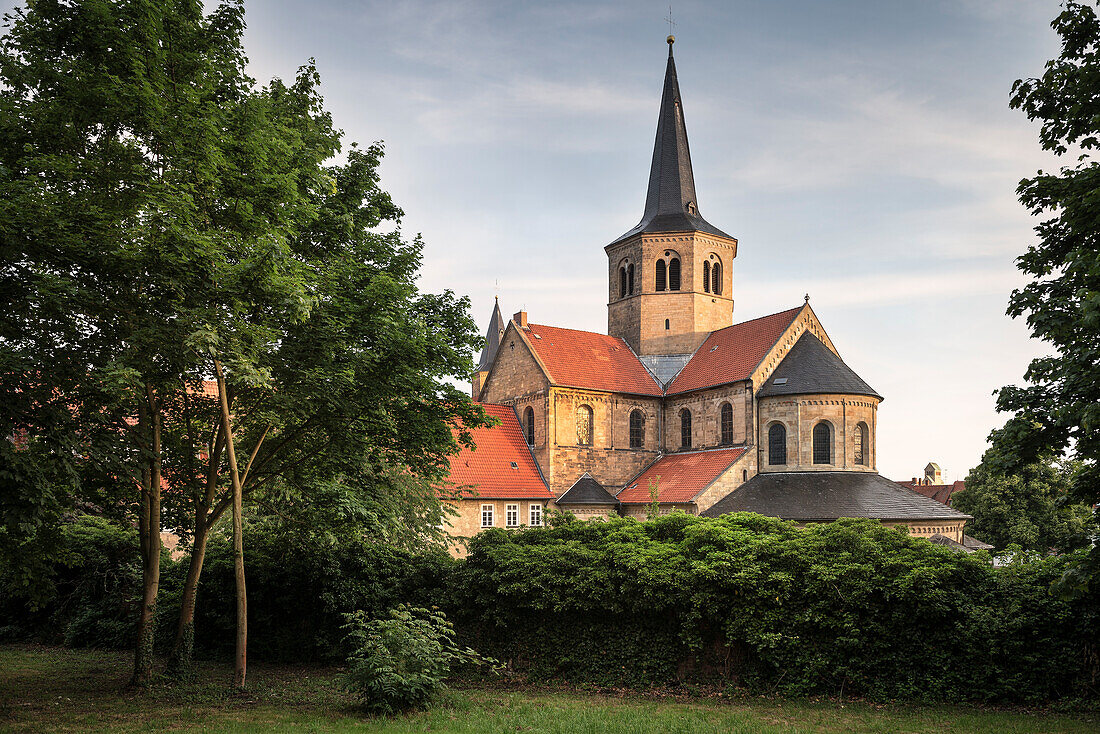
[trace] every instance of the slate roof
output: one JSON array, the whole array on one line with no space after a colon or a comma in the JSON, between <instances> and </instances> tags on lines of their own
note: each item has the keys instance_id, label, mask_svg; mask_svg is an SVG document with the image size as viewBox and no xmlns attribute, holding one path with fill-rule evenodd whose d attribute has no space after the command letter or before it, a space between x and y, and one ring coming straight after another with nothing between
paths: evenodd
<instances>
[{"instance_id":1,"label":"slate roof","mask_svg":"<svg viewBox=\"0 0 1100 734\"><path fill-rule=\"evenodd\" d=\"M459 453L449 457L450 465L449 484L455 487L473 485L477 497L500 499L554 499L523 435L518 417L512 407L487 403L480 404L489 415L500 419L500 425L487 428L476 428L471 431L476 446L474 450L463 447ZM472 491L467 496L474 497Z\"/></svg>"},{"instance_id":2,"label":"slate roof","mask_svg":"<svg viewBox=\"0 0 1100 734\"><path fill-rule=\"evenodd\" d=\"M559 505L618 505L618 500L612 495L586 471L555 503Z\"/></svg>"},{"instance_id":3,"label":"slate roof","mask_svg":"<svg viewBox=\"0 0 1100 734\"><path fill-rule=\"evenodd\" d=\"M802 522L834 520L843 517L864 517L885 520L963 520L971 517L873 473L859 472L792 472L759 474L703 512L704 516L715 517L726 513L743 511Z\"/></svg>"},{"instance_id":4,"label":"slate roof","mask_svg":"<svg viewBox=\"0 0 1100 734\"><path fill-rule=\"evenodd\" d=\"M657 460L631 481L617 495L618 501L625 504L648 504L652 502L649 488L650 480L657 482L659 503L682 503L689 502L721 475L746 452L747 448L743 446L700 451L680 452L666 455Z\"/></svg>"},{"instance_id":5,"label":"slate roof","mask_svg":"<svg viewBox=\"0 0 1100 734\"><path fill-rule=\"evenodd\" d=\"M547 370L553 383L562 386L649 396L661 396L662 389L624 340L603 334L532 324L525 332L539 360Z\"/></svg>"},{"instance_id":6,"label":"slate roof","mask_svg":"<svg viewBox=\"0 0 1100 734\"><path fill-rule=\"evenodd\" d=\"M958 542L951 538L937 532L926 539L931 543L944 546L963 553L973 553L976 551L963 544Z\"/></svg>"},{"instance_id":7,"label":"slate roof","mask_svg":"<svg viewBox=\"0 0 1100 734\"><path fill-rule=\"evenodd\" d=\"M971 536L964 534L963 537L963 545L972 550L993 550L994 546L979 540Z\"/></svg>"},{"instance_id":8,"label":"slate roof","mask_svg":"<svg viewBox=\"0 0 1100 734\"><path fill-rule=\"evenodd\" d=\"M499 307L499 301L495 299L494 308L485 337L486 344L481 353L478 365L478 371L486 371L490 369L500 345L500 341L506 326Z\"/></svg>"},{"instance_id":9,"label":"slate roof","mask_svg":"<svg viewBox=\"0 0 1100 734\"><path fill-rule=\"evenodd\" d=\"M640 233L699 231L726 238L732 237L700 217L694 182L684 116L670 39L669 51L644 213L640 222L610 244L615 244Z\"/></svg>"},{"instance_id":10,"label":"slate roof","mask_svg":"<svg viewBox=\"0 0 1100 734\"><path fill-rule=\"evenodd\" d=\"M790 349L757 393L758 397L811 394L835 394L864 395L883 399L815 335L805 331Z\"/></svg>"},{"instance_id":11,"label":"slate roof","mask_svg":"<svg viewBox=\"0 0 1100 734\"><path fill-rule=\"evenodd\" d=\"M668 395L682 393L748 379L804 307L798 307L789 310L740 323L712 332L685 366L667 388Z\"/></svg>"}]
</instances>

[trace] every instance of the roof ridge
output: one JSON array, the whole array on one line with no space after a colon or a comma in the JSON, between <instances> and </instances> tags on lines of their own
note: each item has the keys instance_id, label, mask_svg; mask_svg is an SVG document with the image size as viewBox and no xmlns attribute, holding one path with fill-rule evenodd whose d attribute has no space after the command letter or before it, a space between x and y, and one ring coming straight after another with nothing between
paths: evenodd
<instances>
[{"instance_id":1,"label":"roof ridge","mask_svg":"<svg viewBox=\"0 0 1100 734\"><path fill-rule=\"evenodd\" d=\"M625 341L621 337L617 337L604 333L594 331L590 331L546 324L537 324L529 322L527 327L532 328L536 327L553 329L563 331L567 331L576 333L589 334L597 336L604 337L617 341L625 343Z\"/></svg>"},{"instance_id":2,"label":"roof ridge","mask_svg":"<svg viewBox=\"0 0 1100 734\"><path fill-rule=\"evenodd\" d=\"M787 313L800 311L804 306L797 306L797 307L781 311L768 314L744 321L735 323L729 326L718 329L710 333L714 333L739 326L740 326Z\"/></svg>"}]
</instances>

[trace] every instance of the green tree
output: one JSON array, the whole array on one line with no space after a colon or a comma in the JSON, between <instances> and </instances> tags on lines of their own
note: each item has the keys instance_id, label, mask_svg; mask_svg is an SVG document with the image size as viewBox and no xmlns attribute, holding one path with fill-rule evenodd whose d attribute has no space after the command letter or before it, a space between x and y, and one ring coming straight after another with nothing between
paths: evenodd
<instances>
[{"instance_id":1,"label":"green tree","mask_svg":"<svg viewBox=\"0 0 1100 734\"><path fill-rule=\"evenodd\" d=\"M1004 387L998 395L998 409L1014 413L1004 428L993 435L1001 473L1010 474L1043 456L1067 453L1082 463L1070 489L1076 499L1094 506L1100 501L1100 194L1100 163L1095 159L1100 142L1100 19L1093 4L1069 1L1051 25L1061 38L1061 56L1048 62L1042 77L1015 81L1010 105L1040 123L1040 146L1058 156L1072 156L1074 162L1053 173L1042 172L1019 183L1019 199L1036 217L1044 217L1035 229L1039 237L1016 262L1032 280L1011 295L1008 312L1013 318L1025 315L1033 336L1050 344L1055 354L1033 360L1025 375L1027 385ZM1075 583L1083 583L1100 569L1100 546L1096 546L1090 556L1091 562L1077 568Z\"/></svg>"},{"instance_id":2,"label":"green tree","mask_svg":"<svg viewBox=\"0 0 1100 734\"><path fill-rule=\"evenodd\" d=\"M967 477L965 490L951 496L954 508L973 516L967 532L1001 550L1014 543L1024 549L1044 552L1054 549L1061 551L1070 549L1086 529L1091 512L1089 505L1068 502L1069 491L1077 466L1071 463L1042 460L1020 467L1011 474L1000 473L992 466L998 464L988 452L982 463L973 469Z\"/></svg>"},{"instance_id":3,"label":"green tree","mask_svg":"<svg viewBox=\"0 0 1100 734\"><path fill-rule=\"evenodd\" d=\"M405 532L419 533L439 509L430 482L443 474L444 455L455 448L454 427L476 427L486 418L447 378L466 377L476 335L465 298L418 293L414 282L422 244L373 229L401 212L377 186L381 148L350 149L345 165L324 165L342 146L320 97L318 73L307 65L289 86L277 80L260 89L244 72L242 4L227 1L205 16L200 0L37 1L11 16L0 51L0 413L4 435L30 435L38 451L73 469L73 493L138 520L144 571L133 682L149 681L162 527L190 527L196 535L188 586L192 613L201 570L203 538L226 509L233 508L238 576L238 684L243 685L246 614L240 522L246 497L287 514L306 512L392 531L402 513L420 519ZM179 627L187 637L187 595ZM338 511L319 512L321 503L338 504Z\"/></svg>"}]
</instances>

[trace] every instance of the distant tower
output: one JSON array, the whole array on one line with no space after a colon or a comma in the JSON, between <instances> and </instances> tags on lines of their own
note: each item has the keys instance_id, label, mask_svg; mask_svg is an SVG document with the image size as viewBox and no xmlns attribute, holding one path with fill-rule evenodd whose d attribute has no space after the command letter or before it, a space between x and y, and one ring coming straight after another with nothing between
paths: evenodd
<instances>
[{"instance_id":1,"label":"distant tower","mask_svg":"<svg viewBox=\"0 0 1100 734\"><path fill-rule=\"evenodd\" d=\"M481 392L500 345L506 326L499 308L499 300L495 299L493 310L485 337L486 344L481 353L477 369L471 379L471 394L474 401L479 400Z\"/></svg>"},{"instance_id":2,"label":"distant tower","mask_svg":"<svg viewBox=\"0 0 1100 734\"><path fill-rule=\"evenodd\" d=\"M733 324L732 264L737 252L737 240L704 220L699 213L684 119L672 49L675 38L668 36L669 52L644 214L637 225L605 247L609 264L608 334L623 338L640 355L680 354L693 352L711 331Z\"/></svg>"}]
</instances>

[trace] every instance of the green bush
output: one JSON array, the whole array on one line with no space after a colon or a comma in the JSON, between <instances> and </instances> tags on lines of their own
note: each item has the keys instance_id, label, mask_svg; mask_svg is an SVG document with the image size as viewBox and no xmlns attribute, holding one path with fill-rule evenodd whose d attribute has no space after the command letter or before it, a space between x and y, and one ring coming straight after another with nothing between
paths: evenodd
<instances>
[{"instance_id":1,"label":"green bush","mask_svg":"<svg viewBox=\"0 0 1100 734\"><path fill-rule=\"evenodd\" d=\"M995 570L986 555L966 556L867 520L846 520L799 529L787 523L746 513L711 520L676 514L644 523L623 519L512 532L488 531L474 539L467 562L451 578L451 609L464 640L536 678L607 684L659 683L710 678L788 694L851 694L883 699L1033 702L1097 697L1098 604L1095 596L1067 602L1048 592L1067 559L1053 558Z\"/></svg>"},{"instance_id":2,"label":"green bush","mask_svg":"<svg viewBox=\"0 0 1100 734\"><path fill-rule=\"evenodd\" d=\"M494 663L469 648L460 648L454 643L455 630L442 611L403 606L390 611L386 619L373 619L361 610L347 615L348 642L352 651L347 660L346 684L357 697L362 707L370 713L387 715L425 706L445 687L444 681L455 665Z\"/></svg>"}]
</instances>

